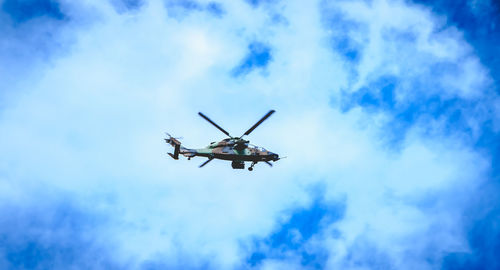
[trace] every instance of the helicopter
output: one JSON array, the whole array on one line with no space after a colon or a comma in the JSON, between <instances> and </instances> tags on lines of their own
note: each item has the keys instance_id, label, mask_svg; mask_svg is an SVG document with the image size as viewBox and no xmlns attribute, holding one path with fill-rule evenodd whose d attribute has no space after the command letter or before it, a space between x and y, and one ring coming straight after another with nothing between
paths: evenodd
<instances>
[{"instance_id":1,"label":"helicopter","mask_svg":"<svg viewBox=\"0 0 500 270\"><path fill-rule=\"evenodd\" d=\"M164 141L174 147L174 153L168 153L173 159L178 160L180 154L190 159L197 156L209 158L199 166L200 168L204 166L214 159L218 159L232 161L231 165L233 169L245 169L245 162L252 162L248 170L252 171L254 166L259 162L263 162L272 167L273 165L270 161L274 162L281 159L278 154L269 151L261 147L250 144L248 140L243 139L243 137L248 135L264 121L273 114L276 110L271 110L242 135L239 137L233 137L228 132L218 125L200 111L198 114L222 132L229 137L219 142L212 142L207 147L199 149L192 149L182 146L179 138L175 138L166 132L167 137Z\"/></svg>"}]
</instances>

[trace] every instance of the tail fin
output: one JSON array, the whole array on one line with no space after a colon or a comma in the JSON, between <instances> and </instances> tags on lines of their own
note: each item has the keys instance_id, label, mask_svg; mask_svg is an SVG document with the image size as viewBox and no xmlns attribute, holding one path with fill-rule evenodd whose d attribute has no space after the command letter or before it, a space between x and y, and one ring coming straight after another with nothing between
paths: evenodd
<instances>
[{"instance_id":1,"label":"tail fin","mask_svg":"<svg viewBox=\"0 0 500 270\"><path fill-rule=\"evenodd\" d=\"M165 142L169 144L174 147L174 153L168 153L172 158L177 160L179 157L180 150L181 146L181 142L167 133L168 138L165 138Z\"/></svg>"}]
</instances>

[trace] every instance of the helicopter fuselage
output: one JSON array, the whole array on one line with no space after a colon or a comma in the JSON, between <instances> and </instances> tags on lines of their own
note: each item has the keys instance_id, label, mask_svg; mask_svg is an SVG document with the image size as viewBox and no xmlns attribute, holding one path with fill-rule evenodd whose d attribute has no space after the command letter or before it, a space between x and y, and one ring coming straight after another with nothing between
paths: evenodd
<instances>
[{"instance_id":1,"label":"helicopter fuselage","mask_svg":"<svg viewBox=\"0 0 500 270\"><path fill-rule=\"evenodd\" d=\"M249 145L247 141L241 143L235 142L230 139L226 139L219 142L214 142L205 148L197 149L186 149L180 151L180 153L189 158L190 157L198 156L225 160L238 161L249 161L253 162L266 161L275 161L279 159L278 155L261 147Z\"/></svg>"}]
</instances>

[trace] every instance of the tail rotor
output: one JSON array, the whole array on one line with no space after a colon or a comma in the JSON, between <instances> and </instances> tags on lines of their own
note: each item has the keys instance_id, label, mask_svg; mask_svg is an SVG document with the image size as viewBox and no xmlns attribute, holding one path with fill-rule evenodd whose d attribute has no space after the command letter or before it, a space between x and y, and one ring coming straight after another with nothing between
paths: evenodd
<instances>
[{"instance_id":1,"label":"tail rotor","mask_svg":"<svg viewBox=\"0 0 500 270\"><path fill-rule=\"evenodd\" d=\"M165 134L169 137L167 138L165 138L165 142L169 144L174 147L174 153L168 153L172 158L178 160L180 151L181 143L178 139L171 136L171 135L167 133Z\"/></svg>"}]
</instances>

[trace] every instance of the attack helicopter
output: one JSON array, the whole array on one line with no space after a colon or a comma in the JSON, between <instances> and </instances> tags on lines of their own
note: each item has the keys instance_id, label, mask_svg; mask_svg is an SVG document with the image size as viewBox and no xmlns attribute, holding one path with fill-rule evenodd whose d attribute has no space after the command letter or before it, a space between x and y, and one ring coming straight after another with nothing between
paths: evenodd
<instances>
[{"instance_id":1,"label":"attack helicopter","mask_svg":"<svg viewBox=\"0 0 500 270\"><path fill-rule=\"evenodd\" d=\"M168 153L172 158L178 160L180 154L190 159L197 156L209 158L199 166L200 168L204 166L214 159L218 159L232 161L231 165L233 169L245 169L245 162L252 162L248 170L252 171L254 166L259 162L263 162L272 167L273 165L270 161L274 162L280 160L280 158L278 154L271 152L261 147L250 144L248 140L243 139L243 137L248 135L264 121L274 113L274 110L271 110L242 135L239 137L233 137L228 132L218 125L200 111L198 114L222 132L229 137L219 142L213 142L205 148L197 149L190 149L182 146L178 138L174 138L170 134L166 133L168 137L164 141L174 147L174 153Z\"/></svg>"}]
</instances>

